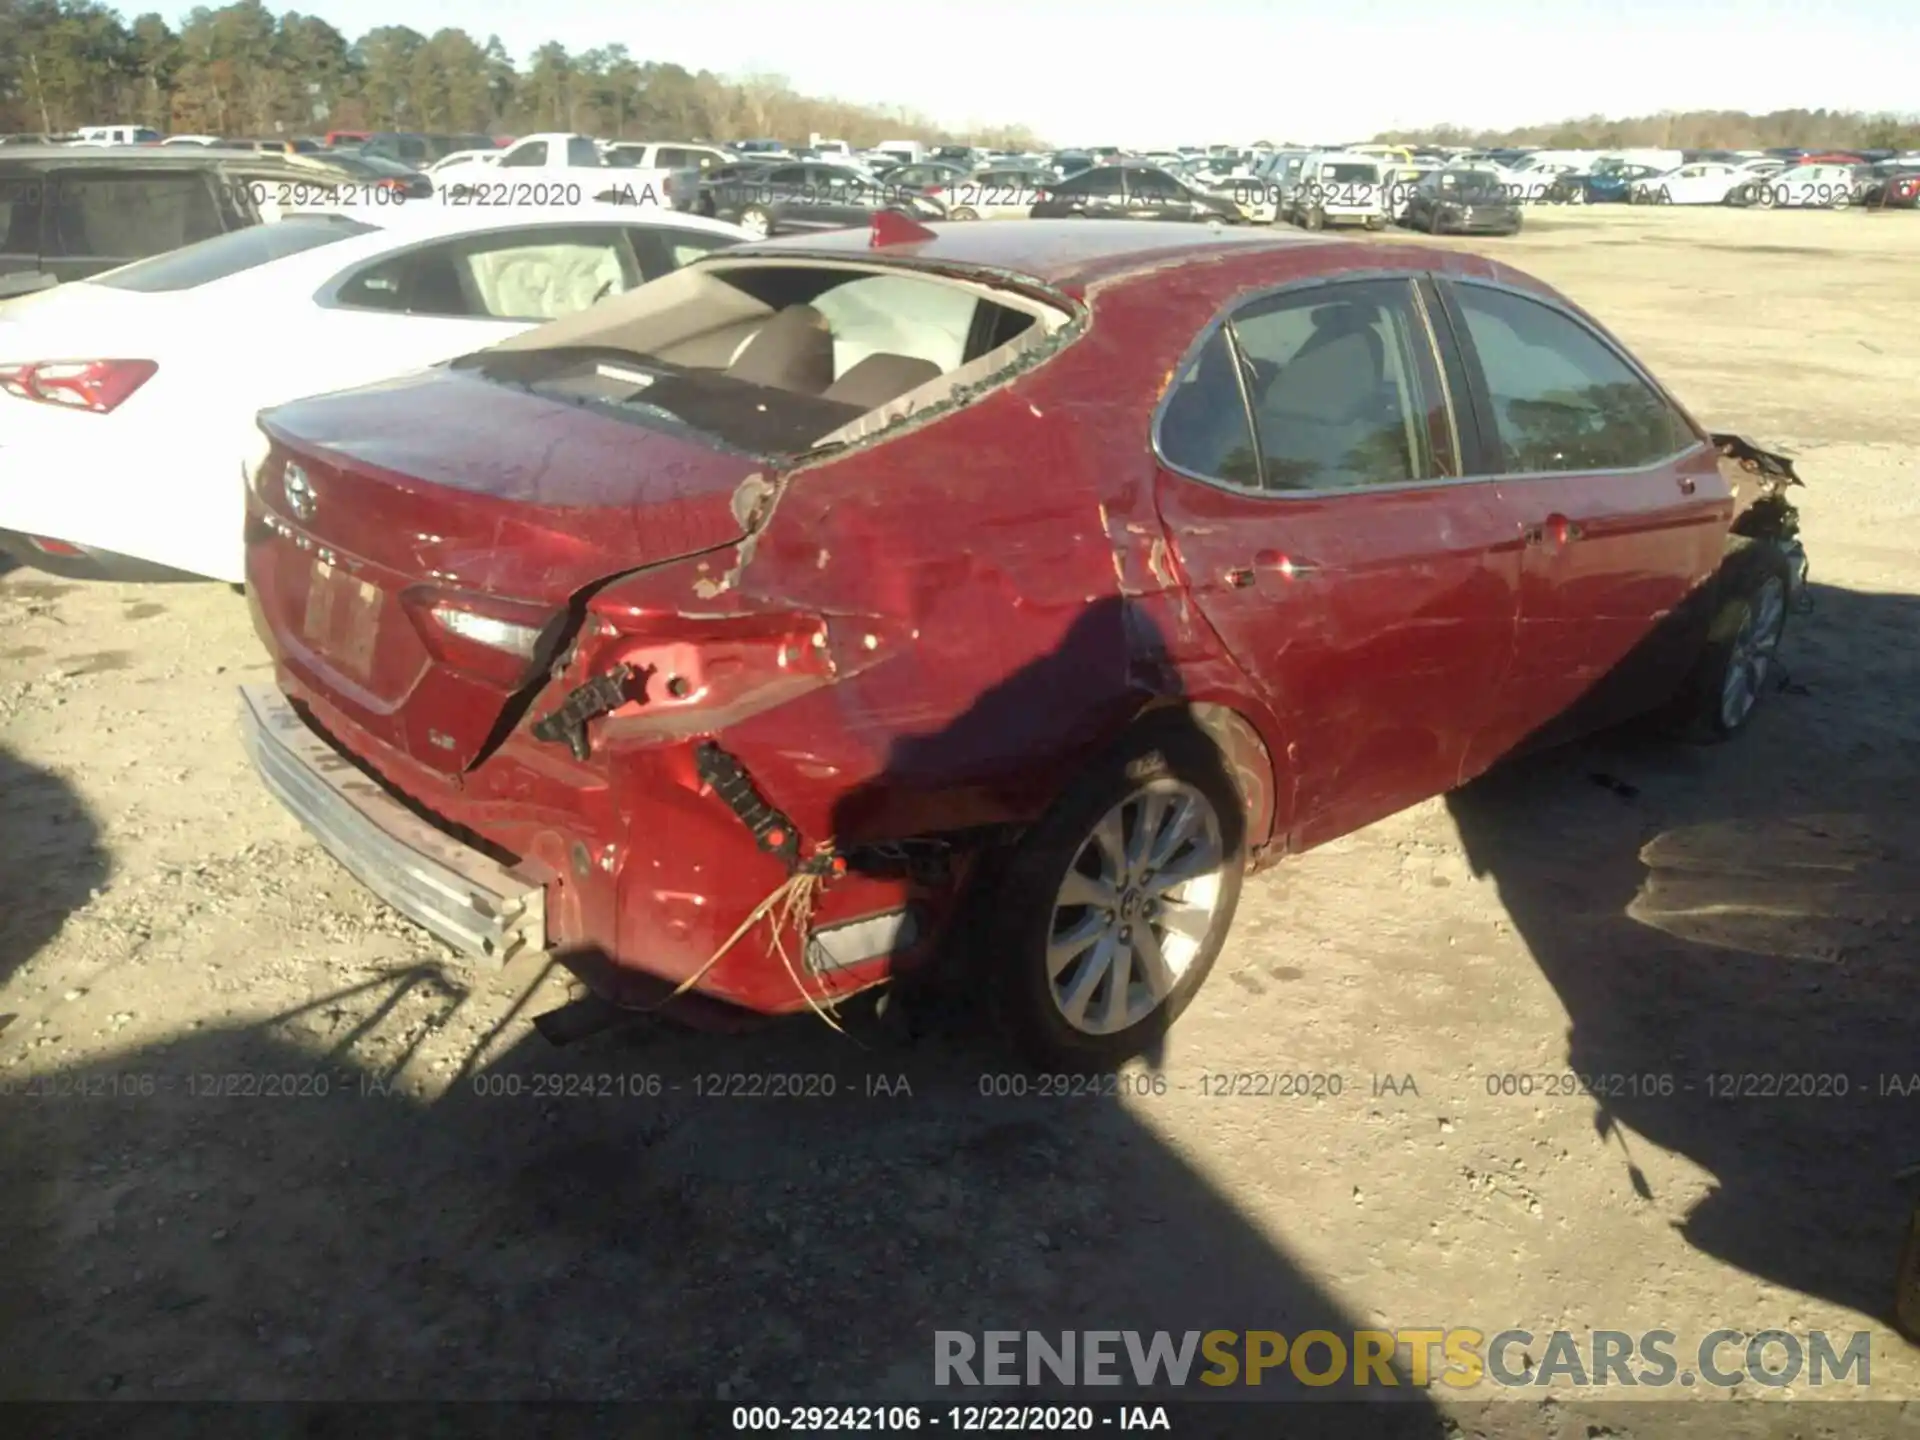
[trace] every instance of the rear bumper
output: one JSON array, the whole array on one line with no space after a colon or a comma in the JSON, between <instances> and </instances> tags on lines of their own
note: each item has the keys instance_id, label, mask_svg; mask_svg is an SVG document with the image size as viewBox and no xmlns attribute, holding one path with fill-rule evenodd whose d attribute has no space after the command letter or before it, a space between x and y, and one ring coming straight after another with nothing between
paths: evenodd
<instances>
[{"instance_id":1,"label":"rear bumper","mask_svg":"<svg viewBox=\"0 0 1920 1440\"><path fill-rule=\"evenodd\" d=\"M542 951L547 944L544 886L458 841L416 816L321 740L279 692L270 686L244 686L240 689L242 735L249 757L266 785L334 858L394 908L463 954L496 966L524 953Z\"/></svg>"},{"instance_id":2,"label":"rear bumper","mask_svg":"<svg viewBox=\"0 0 1920 1440\"><path fill-rule=\"evenodd\" d=\"M237 447L222 446L217 424L198 412L175 422L119 414L101 416L0 396L0 528L22 535L43 536L119 559L143 562L183 574L234 583L244 582L243 524L245 492Z\"/></svg>"},{"instance_id":3,"label":"rear bumper","mask_svg":"<svg viewBox=\"0 0 1920 1440\"><path fill-rule=\"evenodd\" d=\"M92 581L135 583L204 581L206 577L95 547L71 545L55 540L55 546L66 545L66 549L47 549L42 543L55 537L37 537L0 529L0 551L10 555L21 564L59 577Z\"/></svg>"}]
</instances>

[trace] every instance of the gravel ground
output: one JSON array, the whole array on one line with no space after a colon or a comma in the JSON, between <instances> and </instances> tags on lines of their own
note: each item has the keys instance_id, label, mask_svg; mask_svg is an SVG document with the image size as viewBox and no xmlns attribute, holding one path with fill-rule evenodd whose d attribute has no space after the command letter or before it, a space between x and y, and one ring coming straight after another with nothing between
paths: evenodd
<instances>
[{"instance_id":1,"label":"gravel ground","mask_svg":"<svg viewBox=\"0 0 1920 1440\"><path fill-rule=\"evenodd\" d=\"M54 1399L731 1398L750 1401L926 1398L935 1329L1663 1328L1691 1343L1713 1329L1873 1330L1872 1395L1920 1399L1920 1355L1885 1324L1909 1193L1895 1173L1920 1158L1920 1097L1880 1093L1920 1069L1915 1037L1920 773L1920 453L1909 424L1920 351L1920 217L1621 210L1545 213L1515 242L1487 242L1598 313L1705 417L1796 455L1818 607L1788 630L1789 685L1739 744L1707 751L1616 735L1526 763L1289 863L1248 886L1232 943L1193 1009L1128 1097L992 1096L1003 1061L964 1025L908 1042L859 1016L845 1039L808 1018L729 1038L642 1025L555 1050L528 1023L569 991L538 959L475 973L379 904L317 848L252 778L236 739L234 686L268 676L241 597L220 586L76 584L16 568L0 580L0 1108L0 1395ZM1654 1412L1591 1408L1603 1391L1465 1392L1406 1410L1428 1433L1541 1434L1766 1433L1783 1412L1700 1411L1727 1392L1700 1385ZM744 1071L833 1076L830 1099L712 1099L711 1076ZM1721 1099L1708 1074L1845 1076L1844 1097ZM1296 1098L1203 1095L1203 1074L1339 1076L1339 1093ZM1795 1411L1795 1434L1909 1433L1896 1410ZM1602 1099L1500 1076L1630 1076Z\"/></svg>"}]
</instances>

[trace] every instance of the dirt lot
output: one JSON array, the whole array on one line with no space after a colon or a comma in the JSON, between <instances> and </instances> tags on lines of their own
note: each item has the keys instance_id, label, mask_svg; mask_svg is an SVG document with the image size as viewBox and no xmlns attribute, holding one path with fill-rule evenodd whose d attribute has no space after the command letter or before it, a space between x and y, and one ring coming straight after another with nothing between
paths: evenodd
<instances>
[{"instance_id":1,"label":"dirt lot","mask_svg":"<svg viewBox=\"0 0 1920 1440\"><path fill-rule=\"evenodd\" d=\"M1559 285L1609 323L1707 419L1797 455L1818 609L1788 629L1790 681L1740 744L1705 752L1619 735L1529 763L1293 862L1248 887L1229 952L1158 1062L1167 1092L1122 1099L992 1097L993 1049L954 1025L910 1045L865 1020L844 1040L810 1019L720 1039L647 1026L554 1050L528 1024L568 992L537 960L476 974L369 898L256 784L236 743L234 685L266 676L241 597L218 585L110 586L0 575L0 1013L0 1107L0 1395L58 1398L925 1398L936 1329L1442 1327L1678 1332L1873 1329L1872 1394L1920 1398L1920 1354L1885 1325L1908 1190L1895 1173L1920 1158L1920 1098L1882 1096L1883 1077L1920 1071L1915 1022L1920 910L1920 450L1911 425L1920 354L1920 216L1624 210L1542 214L1518 240L1478 242ZM1472 1433L1588 1435L1584 1394L1474 1391L1447 1401ZM695 1076L747 1071L833 1074L834 1099L700 1099ZM1201 1075L1226 1071L1338 1076L1341 1093L1309 1099L1203 1096ZM1845 1076L1845 1097L1719 1099L1707 1074ZM1571 1071L1651 1080L1607 1096L1496 1093L1503 1076ZM283 1076L304 1094L226 1095L227 1077ZM1870 1433L1814 1412L1800 1432ZM872 1076L905 1077L912 1094L868 1095ZM566 1076L627 1095L554 1094ZM1664 1398L1719 1399L1705 1384Z\"/></svg>"}]
</instances>

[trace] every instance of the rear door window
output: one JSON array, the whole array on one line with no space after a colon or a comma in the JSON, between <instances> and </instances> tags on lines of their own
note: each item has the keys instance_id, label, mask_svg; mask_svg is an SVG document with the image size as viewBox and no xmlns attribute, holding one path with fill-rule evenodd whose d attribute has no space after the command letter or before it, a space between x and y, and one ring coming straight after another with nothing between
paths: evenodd
<instances>
[{"instance_id":1,"label":"rear door window","mask_svg":"<svg viewBox=\"0 0 1920 1440\"><path fill-rule=\"evenodd\" d=\"M1190 474L1252 490L1260 487L1260 466L1241 383L1236 377L1236 357L1225 326L1214 331L1169 396L1159 424L1158 439L1162 455L1169 464Z\"/></svg>"},{"instance_id":2,"label":"rear door window","mask_svg":"<svg viewBox=\"0 0 1920 1440\"><path fill-rule=\"evenodd\" d=\"M1096 197L1118 196L1123 193L1123 171L1118 167L1101 167L1086 171L1053 187L1055 195L1076 199Z\"/></svg>"},{"instance_id":3,"label":"rear door window","mask_svg":"<svg viewBox=\"0 0 1920 1440\"><path fill-rule=\"evenodd\" d=\"M1158 170L1146 169L1128 171L1126 180L1129 198L1138 201L1153 203L1173 202L1187 198L1186 194L1172 176Z\"/></svg>"},{"instance_id":4,"label":"rear door window","mask_svg":"<svg viewBox=\"0 0 1920 1440\"><path fill-rule=\"evenodd\" d=\"M224 232L225 226L207 174L197 170L173 172L119 172L71 171L54 178L49 231L50 253L61 258L130 261L177 248Z\"/></svg>"},{"instance_id":5,"label":"rear door window","mask_svg":"<svg viewBox=\"0 0 1920 1440\"><path fill-rule=\"evenodd\" d=\"M1331 284L1252 303L1235 315L1231 324L1255 425L1264 489L1279 491L1343 490L1376 485L1402 485L1460 474L1430 339L1409 281L1381 280Z\"/></svg>"},{"instance_id":6,"label":"rear door window","mask_svg":"<svg viewBox=\"0 0 1920 1440\"><path fill-rule=\"evenodd\" d=\"M386 258L355 274L339 291L339 304L423 316L481 318L538 322L573 314L610 295L623 293L641 283L640 269L621 228L584 226L525 229L438 243Z\"/></svg>"},{"instance_id":7,"label":"rear door window","mask_svg":"<svg viewBox=\"0 0 1920 1440\"><path fill-rule=\"evenodd\" d=\"M610 295L621 294L642 282L639 269L622 229L614 227L549 228L462 242L455 250L455 260L482 316L501 319L545 321L576 313Z\"/></svg>"}]
</instances>

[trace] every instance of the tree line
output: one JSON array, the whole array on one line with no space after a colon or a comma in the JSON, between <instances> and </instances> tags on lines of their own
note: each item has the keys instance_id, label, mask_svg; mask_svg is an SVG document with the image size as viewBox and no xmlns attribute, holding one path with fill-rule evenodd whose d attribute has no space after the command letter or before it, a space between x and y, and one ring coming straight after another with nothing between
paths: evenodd
<instances>
[{"instance_id":1,"label":"tree line","mask_svg":"<svg viewBox=\"0 0 1920 1440\"><path fill-rule=\"evenodd\" d=\"M351 41L324 19L291 11L277 16L258 0L190 11L177 31L157 12L128 20L96 0L0 0L0 131L61 133L88 124L138 123L166 132L244 137L322 133L333 128L492 134L560 130L623 138L723 141L764 137L795 141L817 131L865 147L893 138L1038 149L1038 138L1019 125L953 132L912 111L803 95L777 74L728 77L634 56L618 43L572 53L556 42L542 46L519 66L492 34L481 40L455 26L425 34L405 26L383 26ZM1388 143L1569 148L1920 148L1920 119L1803 108L1756 115L1734 111L1686 112L1618 119L1600 116L1494 131L1444 125L1376 136Z\"/></svg>"},{"instance_id":2,"label":"tree line","mask_svg":"<svg viewBox=\"0 0 1920 1440\"><path fill-rule=\"evenodd\" d=\"M764 137L801 142L814 131L866 147L894 138L1027 149L1036 139L1018 126L954 133L911 111L802 95L776 74L725 77L664 62L639 60L617 43L576 53L550 42L517 66L496 35L481 40L454 26L425 34L405 26L382 26L352 41L323 19L290 11L277 16L256 0L190 11L177 31L155 12L131 20L93 0L0 0L0 132L64 133L87 124L144 124L166 133L211 134L234 138L306 135L341 129L521 134L550 129L605 137L721 141Z\"/></svg>"},{"instance_id":3,"label":"tree line","mask_svg":"<svg viewBox=\"0 0 1920 1440\"><path fill-rule=\"evenodd\" d=\"M1827 110L1787 109L1758 115L1735 111L1695 111L1618 119L1599 116L1503 130L1470 130L1448 125L1390 132L1377 137L1381 143L1568 149L1768 149L1784 147L1814 147L1841 150L1875 149L1920 150L1920 121L1917 117Z\"/></svg>"}]
</instances>

